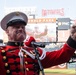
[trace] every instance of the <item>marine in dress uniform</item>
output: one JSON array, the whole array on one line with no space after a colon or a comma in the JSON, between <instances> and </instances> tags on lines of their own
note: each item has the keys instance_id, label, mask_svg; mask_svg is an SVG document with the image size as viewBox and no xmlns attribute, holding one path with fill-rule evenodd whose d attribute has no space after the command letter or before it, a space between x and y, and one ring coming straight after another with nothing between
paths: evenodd
<instances>
[{"instance_id":1,"label":"marine in dress uniform","mask_svg":"<svg viewBox=\"0 0 76 75\"><path fill-rule=\"evenodd\" d=\"M6 45L7 46L0 46L0 75L39 75L40 71L40 67L38 63L37 59L35 59L35 55L36 56L33 48L25 46L24 47L24 42L16 42L8 41ZM42 65L44 69L47 68L60 64L66 62L68 62L74 53L76 48L76 41L73 40L71 36L70 36L67 41L64 45L60 50L53 51L51 52L47 52L41 49L42 48L37 48L40 58L39 56ZM7 28L12 25L15 25L15 23L20 23L26 26L28 21L28 19L26 15L27 14L25 14L21 12L13 12L9 14L4 17L1 22L1 27L5 32Z\"/></svg>"}]
</instances>

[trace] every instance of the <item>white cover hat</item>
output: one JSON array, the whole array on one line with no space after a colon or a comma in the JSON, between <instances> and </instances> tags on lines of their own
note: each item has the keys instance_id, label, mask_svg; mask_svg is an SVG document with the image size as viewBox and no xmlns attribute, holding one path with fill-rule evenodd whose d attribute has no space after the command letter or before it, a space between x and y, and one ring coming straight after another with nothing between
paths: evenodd
<instances>
[{"instance_id":1,"label":"white cover hat","mask_svg":"<svg viewBox=\"0 0 76 75\"><path fill-rule=\"evenodd\" d=\"M6 15L1 21L1 28L4 30L6 30L7 27L13 25L11 24L15 25L12 23L16 23L19 22L25 24L23 25L27 25L28 19L27 15L21 12L17 12L19 11L15 12L12 12Z\"/></svg>"}]
</instances>

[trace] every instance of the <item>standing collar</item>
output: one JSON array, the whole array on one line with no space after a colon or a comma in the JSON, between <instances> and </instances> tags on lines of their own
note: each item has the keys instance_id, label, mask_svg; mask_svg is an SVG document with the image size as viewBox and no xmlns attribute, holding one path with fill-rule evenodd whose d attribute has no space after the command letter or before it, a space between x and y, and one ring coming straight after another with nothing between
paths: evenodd
<instances>
[{"instance_id":1,"label":"standing collar","mask_svg":"<svg viewBox=\"0 0 76 75\"><path fill-rule=\"evenodd\" d=\"M11 41L7 42L7 45L14 46L23 46L25 44L22 42L9 42Z\"/></svg>"}]
</instances>

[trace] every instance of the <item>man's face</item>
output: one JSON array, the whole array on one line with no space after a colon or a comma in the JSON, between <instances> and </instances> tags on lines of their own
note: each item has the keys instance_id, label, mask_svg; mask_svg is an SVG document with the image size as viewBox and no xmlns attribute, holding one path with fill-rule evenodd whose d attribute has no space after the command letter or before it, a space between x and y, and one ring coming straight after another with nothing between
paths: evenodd
<instances>
[{"instance_id":1,"label":"man's face","mask_svg":"<svg viewBox=\"0 0 76 75\"><path fill-rule=\"evenodd\" d=\"M14 24L16 25L9 26L6 31L6 32L8 36L9 41L17 41L21 42L25 40L26 36L25 27L23 24Z\"/></svg>"}]
</instances>

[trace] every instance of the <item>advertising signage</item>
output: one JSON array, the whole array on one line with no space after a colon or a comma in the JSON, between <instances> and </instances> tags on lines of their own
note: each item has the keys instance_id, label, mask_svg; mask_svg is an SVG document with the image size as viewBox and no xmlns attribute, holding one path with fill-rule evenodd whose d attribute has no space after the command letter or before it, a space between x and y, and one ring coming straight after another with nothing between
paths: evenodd
<instances>
[{"instance_id":1,"label":"advertising signage","mask_svg":"<svg viewBox=\"0 0 76 75\"><path fill-rule=\"evenodd\" d=\"M26 29L27 37L32 36L34 37L37 42L56 42L56 23L36 23L38 24L35 23L33 24L28 24L26 27Z\"/></svg>"}]
</instances>

